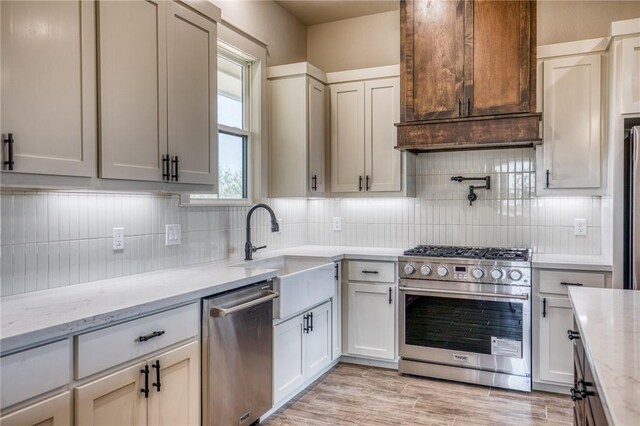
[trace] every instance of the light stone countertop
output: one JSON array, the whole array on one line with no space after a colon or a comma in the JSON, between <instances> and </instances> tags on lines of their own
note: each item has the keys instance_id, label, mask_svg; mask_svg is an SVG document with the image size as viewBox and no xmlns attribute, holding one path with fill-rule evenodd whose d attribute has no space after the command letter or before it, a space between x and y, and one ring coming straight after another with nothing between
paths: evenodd
<instances>
[{"instance_id":1,"label":"light stone countertop","mask_svg":"<svg viewBox=\"0 0 640 426\"><path fill-rule=\"evenodd\" d=\"M595 380L602 403L610 425L637 425L640 421L640 291L578 287L570 287L569 295L580 334Z\"/></svg>"},{"instance_id":2,"label":"light stone countertop","mask_svg":"<svg viewBox=\"0 0 640 426\"><path fill-rule=\"evenodd\" d=\"M114 322L133 318L194 301L198 299L276 277L276 269L259 269L236 267L244 261L237 259L227 259L220 261L154 271L36 292L10 296L0 298L0 350L3 354L35 344L50 341ZM253 256L255 260L272 258L284 255L323 258L329 261L336 261L347 258L394 261L402 254L403 249L389 249L317 246L302 246L283 250L265 251Z\"/></svg>"},{"instance_id":3,"label":"light stone countertop","mask_svg":"<svg viewBox=\"0 0 640 426\"><path fill-rule=\"evenodd\" d=\"M543 269L563 269L568 270L595 271L612 272L612 260L606 257L602 256L572 255L542 254L534 254L532 257L532 267Z\"/></svg>"}]
</instances>

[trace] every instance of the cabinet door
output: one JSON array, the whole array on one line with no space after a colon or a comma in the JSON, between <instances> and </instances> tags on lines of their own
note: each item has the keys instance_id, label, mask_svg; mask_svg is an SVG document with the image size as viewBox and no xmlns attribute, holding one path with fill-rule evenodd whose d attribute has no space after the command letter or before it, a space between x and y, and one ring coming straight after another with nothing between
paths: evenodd
<instances>
[{"instance_id":1,"label":"cabinet door","mask_svg":"<svg viewBox=\"0 0 640 426\"><path fill-rule=\"evenodd\" d=\"M331 188L331 192L358 192L364 189L365 142L364 133L364 83L360 82L331 85Z\"/></svg>"},{"instance_id":2,"label":"cabinet door","mask_svg":"<svg viewBox=\"0 0 640 426\"><path fill-rule=\"evenodd\" d=\"M303 384L305 380L305 366L303 330L303 321L302 316L298 316L280 324L274 327L274 397L274 404Z\"/></svg>"},{"instance_id":3,"label":"cabinet door","mask_svg":"<svg viewBox=\"0 0 640 426\"><path fill-rule=\"evenodd\" d=\"M216 184L218 175L217 140L217 51L216 24L173 1L168 3L167 40L168 117L168 151L171 156L178 159L179 182L201 184Z\"/></svg>"},{"instance_id":4,"label":"cabinet door","mask_svg":"<svg viewBox=\"0 0 640 426\"><path fill-rule=\"evenodd\" d=\"M326 96L324 84L309 78L308 91L308 154L308 187L311 194L325 192L325 161L326 141L325 128Z\"/></svg>"},{"instance_id":5,"label":"cabinet door","mask_svg":"<svg viewBox=\"0 0 640 426\"><path fill-rule=\"evenodd\" d=\"M168 1L108 1L98 1L100 97L100 115L101 177L139 180L162 181L162 156L167 153L167 130L166 27L166 10Z\"/></svg>"},{"instance_id":6,"label":"cabinet door","mask_svg":"<svg viewBox=\"0 0 640 426\"><path fill-rule=\"evenodd\" d=\"M365 81L365 190L377 192L388 191L399 191L401 187L401 152L395 149L397 137L397 131L394 124L399 122L399 78Z\"/></svg>"},{"instance_id":7,"label":"cabinet door","mask_svg":"<svg viewBox=\"0 0 640 426\"><path fill-rule=\"evenodd\" d=\"M2 126L1 130L3 141L11 133L14 140L14 171L19 172L81 176L95 176L97 143L96 132L95 7L94 2L76 1L0 1L1 15L1 106ZM3 161L7 161L7 149L2 143ZM2 163L5 171L7 166Z\"/></svg>"},{"instance_id":8,"label":"cabinet door","mask_svg":"<svg viewBox=\"0 0 640 426\"><path fill-rule=\"evenodd\" d=\"M193 342L174 350L170 351L148 361L150 368L150 396L148 400L148 422L149 426L194 425L200 425L200 383L199 342ZM160 376L160 388L156 386L158 382Z\"/></svg>"},{"instance_id":9,"label":"cabinet door","mask_svg":"<svg viewBox=\"0 0 640 426\"><path fill-rule=\"evenodd\" d=\"M396 326L395 322L394 287L387 285L349 282L348 286L348 352L352 355L362 355L376 358L392 360L395 358L395 332Z\"/></svg>"},{"instance_id":10,"label":"cabinet door","mask_svg":"<svg viewBox=\"0 0 640 426\"><path fill-rule=\"evenodd\" d=\"M64 392L64 393L38 403L34 404L15 412L0 418L0 426L71 426L71 401L70 392Z\"/></svg>"},{"instance_id":11,"label":"cabinet door","mask_svg":"<svg viewBox=\"0 0 640 426\"><path fill-rule=\"evenodd\" d=\"M117 425L122 426L147 425L147 400L141 391L144 387L144 375L141 371L145 364L137 364L79 387L75 389L75 407L76 412L75 423L82 426L105 425ZM149 381L149 392L151 395L151 375Z\"/></svg>"},{"instance_id":12,"label":"cabinet door","mask_svg":"<svg viewBox=\"0 0 640 426\"><path fill-rule=\"evenodd\" d=\"M549 188L596 188L600 186L601 138L601 54L554 59L544 62L544 91L543 95L544 133L544 166L540 173L549 172L548 178Z\"/></svg>"},{"instance_id":13,"label":"cabinet door","mask_svg":"<svg viewBox=\"0 0 640 426\"><path fill-rule=\"evenodd\" d=\"M307 377L311 377L331 363L332 359L332 339L331 302L327 302L322 305L310 311L307 315L312 328L305 336L306 342L305 348L306 368Z\"/></svg>"},{"instance_id":14,"label":"cabinet door","mask_svg":"<svg viewBox=\"0 0 640 426\"><path fill-rule=\"evenodd\" d=\"M403 41L401 68L405 83L402 88L403 122L429 119L458 117L461 113L461 101L463 96L464 12L464 0L435 0L437 1L407 0L401 2L402 14L401 37Z\"/></svg>"},{"instance_id":15,"label":"cabinet door","mask_svg":"<svg viewBox=\"0 0 640 426\"><path fill-rule=\"evenodd\" d=\"M622 71L622 113L640 113L640 37L635 37L622 40L622 63L621 67Z\"/></svg>"},{"instance_id":16,"label":"cabinet door","mask_svg":"<svg viewBox=\"0 0 640 426\"><path fill-rule=\"evenodd\" d=\"M531 43L531 16L533 5L528 1L467 1L465 8L465 33L470 42L466 45L464 65L465 79L464 87L465 95L465 115L479 116L509 113L526 112L530 111Z\"/></svg>"},{"instance_id":17,"label":"cabinet door","mask_svg":"<svg viewBox=\"0 0 640 426\"><path fill-rule=\"evenodd\" d=\"M567 297L550 297L540 294L541 313L547 312L545 316L541 314L540 323L540 340L539 344L540 380L565 384L569 385L573 383L573 346L567 335L567 330L572 329L573 323L573 315L570 302Z\"/></svg>"}]
</instances>

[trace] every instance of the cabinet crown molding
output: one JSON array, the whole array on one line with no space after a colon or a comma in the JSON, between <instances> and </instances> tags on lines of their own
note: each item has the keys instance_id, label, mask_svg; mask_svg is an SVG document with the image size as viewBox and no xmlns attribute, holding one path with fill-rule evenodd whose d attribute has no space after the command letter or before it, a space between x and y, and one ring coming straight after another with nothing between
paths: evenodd
<instances>
[{"instance_id":1,"label":"cabinet crown molding","mask_svg":"<svg viewBox=\"0 0 640 426\"><path fill-rule=\"evenodd\" d=\"M603 52L607 50L611 41L611 37L604 37L600 38L596 38L560 43L538 46L537 51L537 59L542 60L548 58L569 55L583 54Z\"/></svg>"},{"instance_id":2,"label":"cabinet crown molding","mask_svg":"<svg viewBox=\"0 0 640 426\"><path fill-rule=\"evenodd\" d=\"M610 32L611 37L615 37L622 36L631 35L640 33L640 18L635 18L626 20L612 22Z\"/></svg>"},{"instance_id":3,"label":"cabinet crown molding","mask_svg":"<svg viewBox=\"0 0 640 426\"><path fill-rule=\"evenodd\" d=\"M299 75L308 75L323 83L327 84L327 77L326 73L312 64L307 62L300 62L296 63L282 65L267 67L267 78L270 79L291 77Z\"/></svg>"}]
</instances>

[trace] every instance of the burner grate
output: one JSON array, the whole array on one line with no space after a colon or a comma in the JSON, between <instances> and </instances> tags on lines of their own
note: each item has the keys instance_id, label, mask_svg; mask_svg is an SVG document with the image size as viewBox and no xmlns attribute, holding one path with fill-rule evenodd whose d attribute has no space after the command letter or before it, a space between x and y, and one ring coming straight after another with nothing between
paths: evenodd
<instances>
[{"instance_id":1,"label":"burner grate","mask_svg":"<svg viewBox=\"0 0 640 426\"><path fill-rule=\"evenodd\" d=\"M453 246L441 246L419 245L414 248L405 251L403 255L408 256L439 257L446 258L490 259L493 260L504 260L527 261L530 253L527 249L511 248L489 248L475 247Z\"/></svg>"}]
</instances>

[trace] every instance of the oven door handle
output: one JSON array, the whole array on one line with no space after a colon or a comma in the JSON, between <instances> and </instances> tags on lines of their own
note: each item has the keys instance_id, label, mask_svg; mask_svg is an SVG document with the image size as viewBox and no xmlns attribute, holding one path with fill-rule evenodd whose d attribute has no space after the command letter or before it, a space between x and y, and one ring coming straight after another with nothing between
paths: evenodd
<instances>
[{"instance_id":1,"label":"oven door handle","mask_svg":"<svg viewBox=\"0 0 640 426\"><path fill-rule=\"evenodd\" d=\"M478 292L464 291L439 290L437 289L427 289L408 287L400 287L400 291L404 291L426 293L448 294L455 295L480 296L478 297L490 297L506 299L513 299L528 300L529 296L528 294L499 294Z\"/></svg>"}]
</instances>

